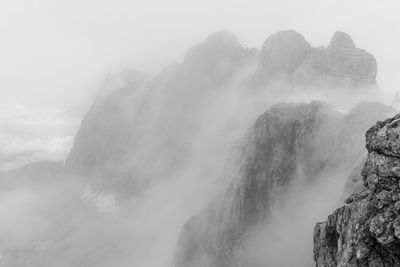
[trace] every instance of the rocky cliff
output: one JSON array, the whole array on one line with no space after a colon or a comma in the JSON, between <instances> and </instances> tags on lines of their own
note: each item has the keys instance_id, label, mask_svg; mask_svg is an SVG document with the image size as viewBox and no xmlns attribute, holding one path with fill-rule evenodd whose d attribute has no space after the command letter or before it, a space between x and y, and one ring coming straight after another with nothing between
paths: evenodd
<instances>
[{"instance_id":1,"label":"rocky cliff","mask_svg":"<svg viewBox=\"0 0 400 267\"><path fill-rule=\"evenodd\" d=\"M189 50L182 63L170 66L154 77L149 77L138 72L130 70L108 77L100 88L98 96L83 119L66 164L67 170L80 175L103 176L102 184L110 183L123 188L138 187L138 183L146 183L156 177L165 177L176 170L189 165L199 147L194 147L195 140L205 144L199 149L215 148L214 154L221 156L224 150L216 149L221 145L225 149L234 137L249 125L251 120L276 101L277 96L269 93L278 90L280 102L293 98L293 91L285 95L273 86L267 85L277 77L283 78L284 83L295 85L301 84L307 88L312 88L316 80L322 81L325 87L357 80L362 81L356 85L363 89L365 84L375 84L376 65L372 56L363 50L356 48L350 37L343 33L336 33L328 48L312 48L301 34L293 31L283 31L270 36L263 45L260 51L243 47L235 36L228 32L219 32L207 37L205 41ZM259 90L251 90L254 81L259 81L259 85L266 86ZM223 136L223 142L213 143L217 136ZM333 89L330 94L338 95ZM331 77L336 77L333 84Z\"/></svg>"},{"instance_id":2,"label":"rocky cliff","mask_svg":"<svg viewBox=\"0 0 400 267\"><path fill-rule=\"evenodd\" d=\"M215 200L208 209L190 219L183 228L178 245L176 257L176 266L259 266L256 264L273 264L267 259L261 262L251 261L246 263L246 243L253 238L255 229L267 225L272 215L274 206L285 200L292 189L319 183L324 176L336 171L347 173L366 155L362 151L362 142L353 142L353 139L361 138L367 127L374 122L376 117L383 118L385 114L393 114L394 110L381 104L373 103L365 103L358 106L346 115L324 103L314 102L310 104L281 104L274 106L260 116L244 137L235 146L238 157L236 161L232 161L232 170L225 179L227 189ZM297 244L301 249L302 243L291 239L290 246ZM303 198L298 196L293 204L303 202ZM304 266L304 259L298 259L298 266ZM313 201L322 201L326 196L320 196ZM354 122L359 126L351 128ZM283 259L281 265L286 266Z\"/></svg>"},{"instance_id":3,"label":"rocky cliff","mask_svg":"<svg viewBox=\"0 0 400 267\"><path fill-rule=\"evenodd\" d=\"M210 36L202 43L189 50L181 64L172 65L157 76L150 78L136 71L126 71L121 74L111 75L103 84L96 100L83 119L80 129L74 140L74 144L66 163L67 169L76 173L86 175L96 173L107 173L111 176L155 176L156 174L140 173L140 170L161 170L157 175L168 169L182 165L186 154L190 152L191 144L198 134L200 125L207 117L206 111L215 106L213 102L221 96L228 85L250 64L255 60L258 51L244 48L233 34L226 32L220 32Z\"/></svg>"},{"instance_id":4,"label":"rocky cliff","mask_svg":"<svg viewBox=\"0 0 400 267\"><path fill-rule=\"evenodd\" d=\"M314 227L314 259L318 267L319 266L400 266L400 216L400 193L399 181L400 177L399 167L400 163L400 115L378 123L366 132L366 147L369 152L361 173L364 187L362 191L349 196L346 200L346 205L338 209L328 217L327 221L319 223Z\"/></svg>"},{"instance_id":5,"label":"rocky cliff","mask_svg":"<svg viewBox=\"0 0 400 267\"><path fill-rule=\"evenodd\" d=\"M277 79L285 81L293 82L294 84L342 86L363 85L372 85L376 84L377 64L375 58L369 53L362 49L357 48L350 36L342 32L336 32L327 48L323 47L313 48L299 33L292 31L283 31L270 36L263 45L260 52L260 60L255 80L259 83L271 82Z\"/></svg>"}]
</instances>

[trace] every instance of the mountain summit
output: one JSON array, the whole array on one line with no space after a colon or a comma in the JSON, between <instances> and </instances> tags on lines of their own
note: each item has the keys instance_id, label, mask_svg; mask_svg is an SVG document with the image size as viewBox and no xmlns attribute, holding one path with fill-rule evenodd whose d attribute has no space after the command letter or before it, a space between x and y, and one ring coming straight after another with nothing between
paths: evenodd
<instances>
[{"instance_id":1,"label":"mountain summit","mask_svg":"<svg viewBox=\"0 0 400 267\"><path fill-rule=\"evenodd\" d=\"M377 66L375 58L363 49L357 48L350 36L348 34L338 31L334 35L328 47L313 48L300 34L294 31L281 31L269 37L263 45L260 54L260 59L256 76L256 80L257 84L269 83L277 79L282 79L290 81L295 84L316 85L352 86L369 85L374 85L376 82Z\"/></svg>"}]
</instances>

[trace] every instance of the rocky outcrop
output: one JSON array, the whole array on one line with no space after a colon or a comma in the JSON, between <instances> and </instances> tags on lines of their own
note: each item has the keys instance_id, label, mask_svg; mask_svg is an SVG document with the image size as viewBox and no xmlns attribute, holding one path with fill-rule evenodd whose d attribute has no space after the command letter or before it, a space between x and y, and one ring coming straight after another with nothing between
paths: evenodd
<instances>
[{"instance_id":1,"label":"rocky outcrop","mask_svg":"<svg viewBox=\"0 0 400 267\"><path fill-rule=\"evenodd\" d=\"M359 69L364 67L364 61L358 61L349 67L344 65L355 60L348 58L357 49L353 47L350 37L344 34L336 34L328 49L322 48L315 49L298 33L291 31L278 32L267 39L260 51L243 47L235 36L226 31L213 34L187 52L182 63L173 65L154 77L149 77L137 71L131 70L108 77L100 89L96 100L83 119L66 162L67 171L84 176L102 176L100 184L115 185L124 189L137 187L159 177L165 177L182 167L187 165L198 149L195 140L206 131L220 127L213 135L235 135L226 128L242 124L248 126L251 120L275 99L274 90L278 90L281 101L287 96L273 86L252 91L252 82L257 81L263 86L276 77L283 77L286 82L296 85L302 84L307 89L312 88L316 80L320 80L323 84L336 84L327 81L325 76L338 77L338 81L353 80L352 76L347 75L346 69L353 68ZM354 51L343 55L344 59L337 62L331 57L335 52ZM223 136L224 147L228 147L230 142ZM211 137L204 141L212 148ZM287 98L294 98L291 91ZM242 108L245 112L239 112L237 107ZM210 127L204 124L215 125Z\"/></svg>"},{"instance_id":2,"label":"rocky outcrop","mask_svg":"<svg viewBox=\"0 0 400 267\"><path fill-rule=\"evenodd\" d=\"M246 68L244 67L256 58L258 52L257 49L245 49L240 43L238 38L228 31L222 31L210 35L203 43L196 46L189 50L184 59L184 66L187 71L194 72L207 76L215 83L220 84L227 81L242 68Z\"/></svg>"},{"instance_id":3,"label":"rocky outcrop","mask_svg":"<svg viewBox=\"0 0 400 267\"><path fill-rule=\"evenodd\" d=\"M261 78L268 79L273 76L278 75L289 76L299 67L304 60L307 54L312 51L311 45L306 41L302 35L294 31L281 31L268 37L262 46L260 53L259 66L258 65L257 75Z\"/></svg>"},{"instance_id":4,"label":"rocky outcrop","mask_svg":"<svg viewBox=\"0 0 400 267\"><path fill-rule=\"evenodd\" d=\"M155 77L148 77L136 71L127 71L110 76L103 84L94 103L82 120L81 127L75 138L73 147L66 161L66 166L69 171L83 176L102 176L99 183L109 188L117 187L123 190L139 187L155 178L166 177L186 164L192 158L196 138L204 128L205 121L212 121L215 116L208 110L217 109L219 105L215 100L226 96L228 87L249 65L254 63L257 56L257 50L244 48L235 36L228 32L218 32L208 37L205 41L189 50L181 64L172 65ZM231 90L235 90L235 86L230 86Z\"/></svg>"},{"instance_id":5,"label":"rocky outcrop","mask_svg":"<svg viewBox=\"0 0 400 267\"><path fill-rule=\"evenodd\" d=\"M362 152L362 143L350 143L355 139L360 139L368 126L374 122L376 117L382 118L389 114L393 114L394 110L381 104L373 103L362 103L347 114L342 113L327 104L319 102L313 102L309 104L279 104L274 106L261 115L247 133L243 139L236 144L235 149L238 159L232 162L232 170L225 179L227 189L203 212L193 217L187 222L182 230L177 249L176 258L176 266L180 267L201 266L253 266L243 262L244 248L246 243L253 238L253 230L263 224L267 223L271 215L271 210L274 205L285 199L290 189L303 183L310 185L323 179L324 175L339 170L348 173L366 155ZM351 124L356 123L359 127L350 128ZM270 262L263 262L259 264L270 264ZM366 114L376 114L371 117Z\"/></svg>"},{"instance_id":6,"label":"rocky outcrop","mask_svg":"<svg viewBox=\"0 0 400 267\"><path fill-rule=\"evenodd\" d=\"M118 75L108 77L104 82L100 89L97 97L94 103L83 119L79 131L75 137L73 146L68 156L66 163L66 168L71 171L81 174L88 174L103 171L111 168L123 160L129 150L126 144L131 142L134 118L128 113L129 98L137 92L143 84L146 76L136 71L125 72Z\"/></svg>"},{"instance_id":7,"label":"rocky outcrop","mask_svg":"<svg viewBox=\"0 0 400 267\"><path fill-rule=\"evenodd\" d=\"M328 47L312 48L308 42L299 33L292 31L283 31L270 36L264 43L260 52L260 60L256 76L256 81L260 84L277 80L293 82L294 84L340 86L358 86L373 85L376 83L377 65L375 58L363 49L357 48L349 35L339 31L335 33Z\"/></svg>"},{"instance_id":8,"label":"rocky outcrop","mask_svg":"<svg viewBox=\"0 0 400 267\"><path fill-rule=\"evenodd\" d=\"M298 167L298 159L301 152L302 143L306 141L307 137L320 127L324 117L329 116L330 109L322 103L314 103L309 105L303 104L281 104L273 107L260 116L237 147L240 157L237 161L240 165L234 177L230 177L228 188L222 196L213 202L210 208L198 215L191 218L183 228L177 249L176 262L176 267L201 266L240 266L240 258L237 258L235 252L249 235L249 230L268 216L272 204L276 197L284 192L289 183L294 180Z\"/></svg>"},{"instance_id":9,"label":"rocky outcrop","mask_svg":"<svg viewBox=\"0 0 400 267\"><path fill-rule=\"evenodd\" d=\"M328 217L328 221L316 224L314 231L314 260L318 266L400 266L400 196L400 189L399 185L400 175L399 169L400 163L400 114L392 118L378 123L366 132L366 147L369 152L361 173L364 187L363 191L353 194L346 199L346 205L338 209Z\"/></svg>"},{"instance_id":10,"label":"rocky outcrop","mask_svg":"<svg viewBox=\"0 0 400 267\"><path fill-rule=\"evenodd\" d=\"M375 58L370 54L364 50L356 48L351 38L347 34L340 32L336 32L328 48L330 55L330 67L332 74L336 77L349 79L352 83L370 84L376 82L377 68L377 64Z\"/></svg>"},{"instance_id":11,"label":"rocky outcrop","mask_svg":"<svg viewBox=\"0 0 400 267\"><path fill-rule=\"evenodd\" d=\"M348 34L343 32L337 31L332 38L328 47L328 50L345 49L354 49L357 47L356 46L351 38Z\"/></svg>"}]
</instances>

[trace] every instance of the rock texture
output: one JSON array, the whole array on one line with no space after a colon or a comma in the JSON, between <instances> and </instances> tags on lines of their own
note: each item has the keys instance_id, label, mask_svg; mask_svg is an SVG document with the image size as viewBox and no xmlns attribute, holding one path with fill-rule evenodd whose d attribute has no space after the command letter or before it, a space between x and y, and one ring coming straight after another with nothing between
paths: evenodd
<instances>
[{"instance_id":1,"label":"rock texture","mask_svg":"<svg viewBox=\"0 0 400 267\"><path fill-rule=\"evenodd\" d=\"M356 83L375 83L377 72L377 64L375 58L364 50L356 48L350 37L346 34L341 32L336 32L328 48L330 55L330 68L334 76L339 77L346 77Z\"/></svg>"},{"instance_id":2,"label":"rock texture","mask_svg":"<svg viewBox=\"0 0 400 267\"><path fill-rule=\"evenodd\" d=\"M118 77L109 76L104 82L94 103L85 116L82 121L80 130L75 137L73 147L67 158L66 167L81 174L89 174L94 172L103 171L108 169L122 161L127 154L129 147L125 145L131 142L134 118L128 112L129 98L137 92L143 84L146 76L136 71L126 71L121 73Z\"/></svg>"},{"instance_id":3,"label":"rock texture","mask_svg":"<svg viewBox=\"0 0 400 267\"><path fill-rule=\"evenodd\" d=\"M335 33L328 47L312 48L308 42L299 33L292 31L282 31L271 36L265 41L260 52L260 60L256 76L256 81L261 84L277 80L293 82L294 84L342 86L376 85L377 64L375 58L363 49L357 48L349 35L339 31Z\"/></svg>"},{"instance_id":4,"label":"rock texture","mask_svg":"<svg viewBox=\"0 0 400 267\"><path fill-rule=\"evenodd\" d=\"M205 121L212 121L216 117L212 110L219 112L219 101L226 101L245 91L250 91L252 81L258 81L261 86L267 84L276 77L284 78L284 81L296 85L301 84L308 88L320 82L324 85L344 84L350 81L362 85L375 83L376 65L374 58L366 52L357 48L347 34L336 32L328 48L312 48L302 35L294 31L284 31L278 32L267 39L260 50L244 48L235 36L228 32L222 31L211 35L202 43L189 50L182 63L171 66L155 77L150 78L136 71L130 70L108 77L102 86L94 103L82 121L81 127L75 138L73 147L66 162L67 169L81 175L101 174L110 177L138 177L142 180L162 175L185 164L186 160L193 152L191 146L199 131L205 129L200 126ZM143 169L161 171L157 173L142 173ZM264 88L266 92L276 90L268 87ZM254 113L260 114L261 109ZM249 101L251 107L255 105ZM237 122L225 122L231 124Z\"/></svg>"},{"instance_id":5,"label":"rock texture","mask_svg":"<svg viewBox=\"0 0 400 267\"><path fill-rule=\"evenodd\" d=\"M270 36L263 44L260 53L260 60L258 68L258 74L266 79L274 75L290 75L299 67L304 60L307 54L312 51L311 45L306 41L302 35L294 31L281 31Z\"/></svg>"},{"instance_id":6,"label":"rock texture","mask_svg":"<svg viewBox=\"0 0 400 267\"><path fill-rule=\"evenodd\" d=\"M366 132L366 147L369 152L361 173L365 190L350 196L346 200L346 205L338 209L328 217L328 221L316 224L314 231L314 260L318 266L400 266L400 212L400 188L399 184L400 174L400 114L392 118L378 123Z\"/></svg>"},{"instance_id":7,"label":"rock texture","mask_svg":"<svg viewBox=\"0 0 400 267\"><path fill-rule=\"evenodd\" d=\"M235 145L235 152L238 156L237 160L232 160L230 171L225 178L227 189L203 212L193 217L187 222L182 230L178 245L175 259L177 267L204 266L220 267L225 266L258 266L253 261L251 265L243 262L243 248L245 243L252 238L252 231L270 219L272 206L286 197L286 193L298 182L311 185L321 179L324 175L339 170L348 173L366 155L362 151L362 143L352 143L354 139L360 139L368 126L375 122L374 118L378 117L382 118L389 114L393 114L394 110L381 104L373 103L363 103L347 114L340 113L326 103L318 102L313 102L309 104L279 104L271 108L261 115L243 138ZM359 127L350 128L355 122ZM365 114L376 114L371 117ZM265 261L260 264L271 264Z\"/></svg>"},{"instance_id":8,"label":"rock texture","mask_svg":"<svg viewBox=\"0 0 400 267\"><path fill-rule=\"evenodd\" d=\"M215 123L219 115L220 101L236 90L237 86L232 84L257 58L257 50L244 48L235 36L228 32L218 32L208 37L205 41L189 50L182 63L173 65L154 77L148 77L136 71L126 71L121 74L111 75L104 83L94 103L82 120L81 127L75 138L73 147L66 161L66 166L69 171L78 175L95 177L101 187L116 188L122 191L139 189L155 179L166 178L174 172L182 170L199 150L195 141L208 129L203 125ZM223 127L225 121L214 127Z\"/></svg>"}]
</instances>

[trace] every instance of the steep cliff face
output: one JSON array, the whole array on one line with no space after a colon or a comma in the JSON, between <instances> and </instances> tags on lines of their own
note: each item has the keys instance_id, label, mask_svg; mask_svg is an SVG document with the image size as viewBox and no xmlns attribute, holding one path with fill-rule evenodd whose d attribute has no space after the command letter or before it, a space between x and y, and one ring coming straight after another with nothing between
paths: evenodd
<instances>
[{"instance_id":1,"label":"steep cliff face","mask_svg":"<svg viewBox=\"0 0 400 267\"><path fill-rule=\"evenodd\" d=\"M244 48L235 36L228 32L219 32L210 36L202 43L189 50L182 63L171 66L155 77L150 78L136 71L127 71L121 74L110 76L104 83L95 102L82 121L81 127L75 138L73 147L66 162L67 170L84 175L100 174L110 177L134 177L138 179L147 180L152 177L164 176L172 170L187 165L187 161L194 152L193 141L206 131L205 123L220 128L213 134L234 135L235 131L226 132L221 128L240 124L249 125L249 118L253 118L273 102L268 93L282 88L268 87L269 82L280 76L285 84L303 85L307 88L312 87L317 79L327 86L332 86L332 76L340 83L360 78L363 82L358 85L375 82L376 65L372 56L362 50L356 48L349 36L343 33L336 33L328 48L313 48L299 33L292 31L281 31L269 37L260 50ZM258 96L256 90L251 90L253 81L258 81L261 86L267 85ZM354 73L360 69L371 70L359 75ZM285 100L285 96L279 92L280 102ZM253 103L265 99L263 103L258 105ZM243 112L239 112L237 107L242 107ZM287 97L293 97L293 91Z\"/></svg>"},{"instance_id":2,"label":"steep cliff face","mask_svg":"<svg viewBox=\"0 0 400 267\"><path fill-rule=\"evenodd\" d=\"M240 266L240 259L236 257L235 250L243 243L251 228L261 221L269 214L272 203L277 196L283 193L288 184L293 180L298 170L298 157L308 136L313 133L320 127L326 116L331 118L337 115L322 103L314 103L309 105L303 104L283 104L275 106L260 116L237 147L239 158L235 163L240 165L230 179L228 187L225 193L212 203L210 208L198 215L191 218L184 227L179 241L176 259L176 266Z\"/></svg>"},{"instance_id":3,"label":"steep cliff face","mask_svg":"<svg viewBox=\"0 0 400 267\"><path fill-rule=\"evenodd\" d=\"M145 76L137 71L125 71L117 77L110 76L104 82L93 105L82 120L81 127L74 140L74 144L66 162L66 167L81 174L87 174L111 168L123 160L127 153L128 148L125 144L130 143L132 136L134 118L133 114L129 114L129 98L138 93L145 80Z\"/></svg>"},{"instance_id":4,"label":"steep cliff face","mask_svg":"<svg viewBox=\"0 0 400 267\"><path fill-rule=\"evenodd\" d=\"M249 66L256 60L257 50L244 48L230 32L219 32L210 36L202 43L189 50L181 64L172 65L157 76L150 78L135 71L131 71L109 77L104 83L94 103L82 121L81 127L75 138L73 147L66 162L67 169L77 174L105 176L104 181L112 180L127 189L130 185L126 181L142 180L147 181L155 177L165 177L187 163L189 156L193 156L194 142L204 130L203 124L216 118L212 112L218 108L217 100L226 95L226 87Z\"/></svg>"},{"instance_id":5,"label":"steep cliff face","mask_svg":"<svg viewBox=\"0 0 400 267\"><path fill-rule=\"evenodd\" d=\"M258 67L257 74L260 78L269 79L276 75L281 75L281 78L288 78L284 76L290 76L299 66L304 60L307 54L312 51L311 45L306 41L302 35L294 31L281 31L270 36L263 44L260 53L260 59Z\"/></svg>"},{"instance_id":6,"label":"steep cliff face","mask_svg":"<svg viewBox=\"0 0 400 267\"><path fill-rule=\"evenodd\" d=\"M377 65L375 58L369 53L362 49L356 47L350 36L348 34L336 31L327 49L323 47L315 49L308 53L301 65L296 70L294 74L294 80L302 83L306 82L307 83L313 82L318 83L329 81L332 85L340 86L349 85L373 85L376 83Z\"/></svg>"},{"instance_id":7,"label":"steep cliff face","mask_svg":"<svg viewBox=\"0 0 400 267\"><path fill-rule=\"evenodd\" d=\"M400 266L399 242L400 224L399 214L400 200L399 174L400 158L400 115L378 123L366 132L366 147L369 152L361 173L364 186L363 191L353 194L346 199L346 205L338 209L328 217L328 221L316 224L314 231L314 260L318 266Z\"/></svg>"},{"instance_id":8,"label":"steep cliff face","mask_svg":"<svg viewBox=\"0 0 400 267\"><path fill-rule=\"evenodd\" d=\"M259 266L256 264L271 264L268 260L261 262L244 262L246 251L245 244L254 237L254 231L259 227L267 224L272 214L272 207L286 198L288 193L292 188L304 185L308 186L321 181L324 176L336 171L340 171L348 174L351 170L366 155L362 152L362 143L350 144L353 138L361 138L369 124L364 122L370 120L369 125L373 123L376 117L382 118L389 114L393 114L394 110L381 104L371 103L365 103L346 114L341 113L325 103L314 102L310 104L280 104L273 107L260 116L241 141L235 146L238 159L230 163L234 165L225 180L227 189L214 201L208 209L190 219L183 228L178 245L176 257L176 266ZM358 121L360 126L351 129L349 123L354 123ZM298 266L304 266L304 262L299 259ZM364 114L369 112L376 115L369 117ZM297 241L290 240L291 247ZM358 113L361 109L363 114Z\"/></svg>"},{"instance_id":9,"label":"steep cliff face","mask_svg":"<svg viewBox=\"0 0 400 267\"><path fill-rule=\"evenodd\" d=\"M313 48L299 33L292 31L282 31L270 36L263 45L260 52L260 60L255 77L256 81L261 84L273 81L287 81L294 84L317 85L345 87L346 86L374 86L376 83L377 65L375 58L369 53L362 49L356 47L352 39L348 34L341 32L336 32L327 48L323 47Z\"/></svg>"}]
</instances>

